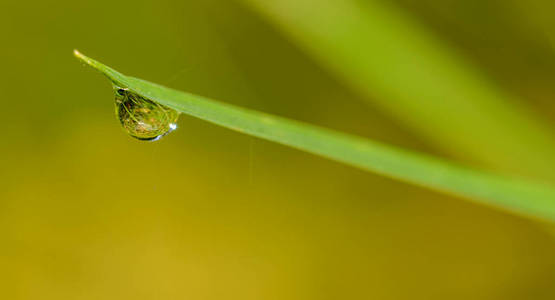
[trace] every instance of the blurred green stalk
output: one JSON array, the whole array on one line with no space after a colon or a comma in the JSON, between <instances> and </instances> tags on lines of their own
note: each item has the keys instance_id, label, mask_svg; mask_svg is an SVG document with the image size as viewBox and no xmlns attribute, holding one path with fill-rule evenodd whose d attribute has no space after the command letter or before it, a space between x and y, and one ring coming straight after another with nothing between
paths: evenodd
<instances>
[{"instance_id":1,"label":"blurred green stalk","mask_svg":"<svg viewBox=\"0 0 555 300\"><path fill-rule=\"evenodd\" d=\"M273 22L304 50L374 105L385 111L391 116L447 153L488 166L499 171L555 182L555 144L553 135L513 96L501 90L470 64L397 9L384 1L372 0L360 1L348 0L241 0Z\"/></svg>"}]
</instances>

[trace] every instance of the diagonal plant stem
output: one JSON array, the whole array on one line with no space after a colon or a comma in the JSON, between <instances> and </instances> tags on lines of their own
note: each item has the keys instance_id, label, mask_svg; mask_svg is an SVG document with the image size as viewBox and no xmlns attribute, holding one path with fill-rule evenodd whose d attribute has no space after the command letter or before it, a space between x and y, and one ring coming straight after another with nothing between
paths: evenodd
<instances>
[{"instance_id":1,"label":"diagonal plant stem","mask_svg":"<svg viewBox=\"0 0 555 300\"><path fill-rule=\"evenodd\" d=\"M505 210L516 214L546 221L555 222L555 187L506 177L462 167L440 159L386 145L367 139L256 111L227 104L184 92L179 91L132 77L126 76L76 51L75 56L88 65L104 74L116 85L127 88L132 92L187 114L239 132L271 141L324 157L367 171L405 182L439 191Z\"/></svg>"}]
</instances>

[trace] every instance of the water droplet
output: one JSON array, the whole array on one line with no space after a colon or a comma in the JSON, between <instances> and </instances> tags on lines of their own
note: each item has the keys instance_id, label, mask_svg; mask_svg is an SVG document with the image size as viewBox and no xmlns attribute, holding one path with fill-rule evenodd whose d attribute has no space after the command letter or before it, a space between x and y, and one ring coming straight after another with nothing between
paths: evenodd
<instances>
[{"instance_id":1,"label":"water droplet","mask_svg":"<svg viewBox=\"0 0 555 300\"><path fill-rule=\"evenodd\" d=\"M155 141L161 138L177 128L176 122L179 116L179 112L170 108L140 96L124 88L116 88L115 106L116 116L119 120L124 130L131 136L140 140L149 141Z\"/></svg>"}]
</instances>

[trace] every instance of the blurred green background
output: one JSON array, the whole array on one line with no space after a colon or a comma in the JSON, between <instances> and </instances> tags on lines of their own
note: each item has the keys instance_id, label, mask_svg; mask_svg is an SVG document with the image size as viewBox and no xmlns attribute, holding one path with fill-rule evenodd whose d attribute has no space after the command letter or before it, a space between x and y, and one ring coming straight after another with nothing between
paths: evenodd
<instances>
[{"instance_id":1,"label":"blurred green background","mask_svg":"<svg viewBox=\"0 0 555 300\"><path fill-rule=\"evenodd\" d=\"M367 99L327 69L249 2L231 0L83 1L30 2L3 0L0 5L2 116L7 127L0 142L0 299L483 299L555 299L555 240L544 226L522 218L367 173L285 147L243 135L182 115L178 130L155 144L137 141L125 135L114 116L114 98L108 81L77 62L70 53L75 48L129 75L239 105L367 137L387 143L452 159L469 165L488 166L467 156L467 150L447 151L386 112L368 104ZM514 97L553 133L555 129L555 5L552 1L374 0L352 0L358 3L381 2L418 24L499 87Z\"/></svg>"}]
</instances>

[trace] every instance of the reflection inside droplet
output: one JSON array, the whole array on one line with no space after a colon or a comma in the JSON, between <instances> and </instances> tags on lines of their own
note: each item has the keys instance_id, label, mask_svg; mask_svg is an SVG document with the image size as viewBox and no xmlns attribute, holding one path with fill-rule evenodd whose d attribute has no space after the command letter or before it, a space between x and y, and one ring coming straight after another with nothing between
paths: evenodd
<instances>
[{"instance_id":1,"label":"reflection inside droplet","mask_svg":"<svg viewBox=\"0 0 555 300\"><path fill-rule=\"evenodd\" d=\"M176 123L180 113L170 108L140 96L124 88L116 88L115 106L116 112L116 116L119 120L124 130L131 136L140 140L151 141L156 141L177 128Z\"/></svg>"}]
</instances>

